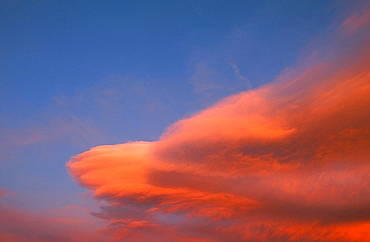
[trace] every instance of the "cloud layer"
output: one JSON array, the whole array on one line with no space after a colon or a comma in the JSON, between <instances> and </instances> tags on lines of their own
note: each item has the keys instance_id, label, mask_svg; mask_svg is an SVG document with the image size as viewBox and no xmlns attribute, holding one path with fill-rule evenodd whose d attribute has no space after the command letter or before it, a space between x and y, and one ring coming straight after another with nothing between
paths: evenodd
<instances>
[{"instance_id":1,"label":"cloud layer","mask_svg":"<svg viewBox=\"0 0 370 242\"><path fill-rule=\"evenodd\" d=\"M215 105L187 119L181 120L170 126L157 142L137 142L115 145L99 146L72 158L68 165L71 174L83 186L93 190L96 198L108 201L108 205L101 208L100 212L91 215L108 220L107 226L101 230L118 240L171 241L241 241L286 241L361 241L370 240L369 228L370 224L370 166L369 162L370 132L370 53L367 32L368 12L351 16L344 22L338 35L339 43L335 43L336 50L325 59L286 71L272 83L255 90L240 93L222 100ZM342 46L353 46L351 50L338 51Z\"/></svg>"},{"instance_id":2,"label":"cloud layer","mask_svg":"<svg viewBox=\"0 0 370 242\"><path fill-rule=\"evenodd\" d=\"M67 208L61 211L62 215L53 214L49 212L42 215L23 210L7 205L7 203L2 201L2 198L12 193L0 188L0 240L10 242L53 241L72 241L76 242L81 241L103 241L105 238L101 235L96 235L96 223L89 219L84 218L75 214L71 213L71 209Z\"/></svg>"}]
</instances>

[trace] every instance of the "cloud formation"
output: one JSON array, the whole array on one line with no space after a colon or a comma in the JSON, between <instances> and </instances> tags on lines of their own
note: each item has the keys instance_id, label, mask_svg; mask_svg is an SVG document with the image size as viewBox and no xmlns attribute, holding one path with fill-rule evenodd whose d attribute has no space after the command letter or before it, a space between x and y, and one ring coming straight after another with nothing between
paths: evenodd
<instances>
[{"instance_id":1,"label":"cloud formation","mask_svg":"<svg viewBox=\"0 0 370 242\"><path fill-rule=\"evenodd\" d=\"M80 216L76 216L72 214L70 209L64 209L63 215L47 214L42 215L19 209L9 205L1 199L13 193L4 189L0 189L0 240L3 241L15 242L48 241L58 241L62 242L71 241L102 241L106 238L101 234L96 234L96 225L93 221L84 218Z\"/></svg>"},{"instance_id":2,"label":"cloud formation","mask_svg":"<svg viewBox=\"0 0 370 242\"><path fill-rule=\"evenodd\" d=\"M170 126L157 142L137 142L115 145L99 146L72 158L68 165L71 174L82 186L93 190L96 198L108 201L108 205L101 208L101 212L92 215L109 221L102 231L111 235L117 240L140 241L226 241L363 241L370 240L370 177L369 151L370 143L370 53L368 34L368 25L362 24L367 21L369 13L351 16L341 26L345 26L356 41L355 45L346 36L338 46L344 46L349 42L356 47L350 51L337 52L326 59L307 65L303 68L293 68L285 72L271 84L226 98L215 105L187 119L181 120Z\"/></svg>"}]
</instances>

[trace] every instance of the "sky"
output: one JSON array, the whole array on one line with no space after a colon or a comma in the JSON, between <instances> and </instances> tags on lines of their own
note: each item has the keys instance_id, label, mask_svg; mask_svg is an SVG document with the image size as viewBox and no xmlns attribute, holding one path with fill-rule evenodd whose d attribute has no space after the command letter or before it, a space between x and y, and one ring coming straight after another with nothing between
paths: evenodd
<instances>
[{"instance_id":1,"label":"sky","mask_svg":"<svg viewBox=\"0 0 370 242\"><path fill-rule=\"evenodd\" d=\"M0 241L306 241L370 241L370 110L370 4L366 1L313 0L209 1L182 0L176 1L110 1L0 0Z\"/></svg>"}]
</instances>

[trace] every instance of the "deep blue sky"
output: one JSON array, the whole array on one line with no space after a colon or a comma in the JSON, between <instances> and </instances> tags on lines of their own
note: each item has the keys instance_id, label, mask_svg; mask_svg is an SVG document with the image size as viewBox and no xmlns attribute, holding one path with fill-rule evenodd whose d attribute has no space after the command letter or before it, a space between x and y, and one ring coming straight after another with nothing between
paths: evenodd
<instances>
[{"instance_id":1,"label":"deep blue sky","mask_svg":"<svg viewBox=\"0 0 370 242\"><path fill-rule=\"evenodd\" d=\"M0 117L1 125L0 188L14 192L15 196L7 199L18 206L30 209L50 209L81 203L77 194L82 192L66 173L65 162L73 156L99 144L112 144L138 140L156 140L168 125L214 103L221 98L231 94L257 87L273 80L282 71L295 63L300 56L313 48L311 43L337 23L332 20L340 18L342 13L349 10L350 5L343 5L338 1L311 0L303 1L290 0L278 1L152 1L23 1L2 0L0 4Z\"/></svg>"}]
</instances>

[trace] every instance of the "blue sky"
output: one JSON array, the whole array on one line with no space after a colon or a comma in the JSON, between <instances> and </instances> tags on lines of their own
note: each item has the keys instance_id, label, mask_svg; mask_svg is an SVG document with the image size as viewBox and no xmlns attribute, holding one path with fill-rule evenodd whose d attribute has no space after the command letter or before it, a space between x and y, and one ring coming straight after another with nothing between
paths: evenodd
<instances>
[{"instance_id":1,"label":"blue sky","mask_svg":"<svg viewBox=\"0 0 370 242\"><path fill-rule=\"evenodd\" d=\"M274 80L282 71L296 64L302 56L314 50L328 31L336 26L355 5L332 0L282 1L180 1L43 1L2 0L0 4L0 140L1 144L0 167L0 187L12 195L5 197L3 201L16 207L33 211L47 211L71 205L90 206L83 196L85 189L79 188L66 171L65 164L71 157L97 145L121 143L140 140L155 141L171 123L195 113L232 94L259 87Z\"/></svg>"}]
</instances>

